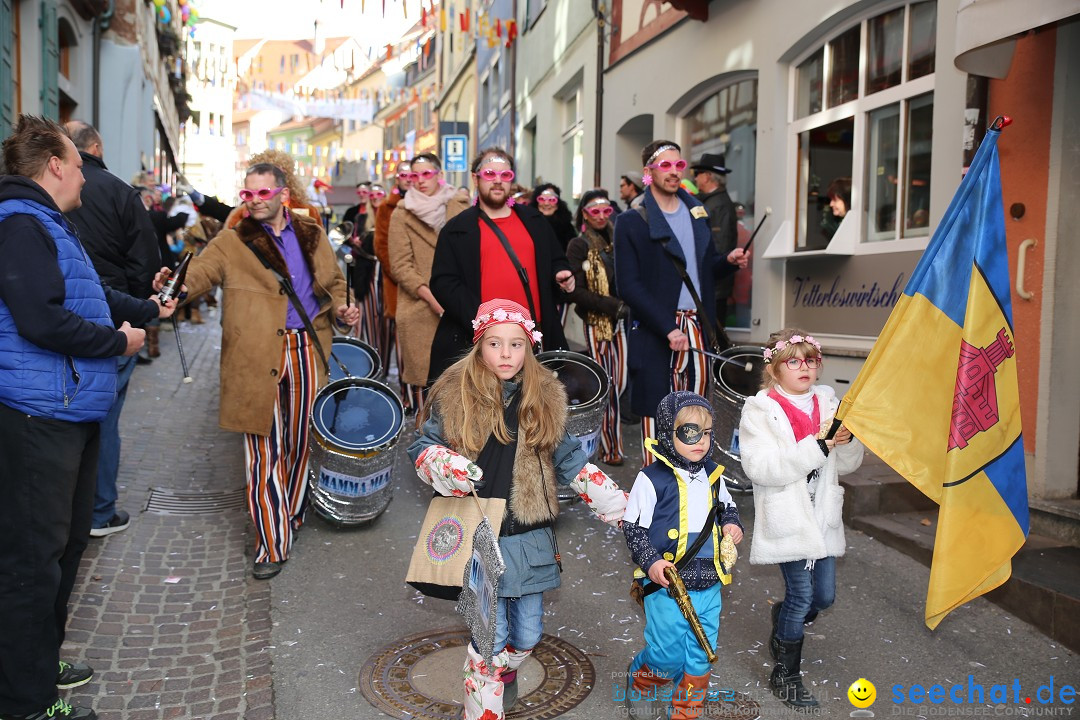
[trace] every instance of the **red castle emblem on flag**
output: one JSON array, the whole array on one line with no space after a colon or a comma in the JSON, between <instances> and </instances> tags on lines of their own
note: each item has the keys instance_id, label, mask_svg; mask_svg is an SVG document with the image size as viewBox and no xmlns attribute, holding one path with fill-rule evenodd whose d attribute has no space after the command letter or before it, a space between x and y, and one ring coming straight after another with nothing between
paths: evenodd
<instances>
[{"instance_id":1,"label":"red castle emblem on flag","mask_svg":"<svg viewBox=\"0 0 1080 720\"><path fill-rule=\"evenodd\" d=\"M1006 329L1002 326L993 342L984 348L978 348L963 340L961 344L952 413L948 450L965 448L972 437L993 427L999 420L995 380L994 376L998 367L1008 358L1012 357L1015 351Z\"/></svg>"}]
</instances>

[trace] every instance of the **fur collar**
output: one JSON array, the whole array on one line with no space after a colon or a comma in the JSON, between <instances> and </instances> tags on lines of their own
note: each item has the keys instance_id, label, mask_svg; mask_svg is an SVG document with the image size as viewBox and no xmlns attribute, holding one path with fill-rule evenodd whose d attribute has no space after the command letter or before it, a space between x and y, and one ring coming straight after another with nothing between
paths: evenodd
<instances>
[{"instance_id":1,"label":"fur collar","mask_svg":"<svg viewBox=\"0 0 1080 720\"><path fill-rule=\"evenodd\" d=\"M240 240L246 245L251 245L258 249L267 259L275 270L286 277L290 274L284 258L277 245L260 223L246 216L237 225L235 229ZM314 220L295 213L291 213L292 226L309 271L314 275L313 259L321 238L321 226Z\"/></svg>"},{"instance_id":2,"label":"fur collar","mask_svg":"<svg viewBox=\"0 0 1080 720\"><path fill-rule=\"evenodd\" d=\"M556 492L556 477L552 457L555 448L530 449L524 441L517 443L508 507L519 523L531 525L553 520L560 513ZM460 453L461 429L464 423L464 410L454 391L460 386L462 367L456 364L446 370L439 379L439 388L449 392L445 398L435 398L436 408L441 419L443 434L451 448ZM560 426L565 426L568 404L564 386L551 374L541 373L543 412L554 414Z\"/></svg>"}]
</instances>

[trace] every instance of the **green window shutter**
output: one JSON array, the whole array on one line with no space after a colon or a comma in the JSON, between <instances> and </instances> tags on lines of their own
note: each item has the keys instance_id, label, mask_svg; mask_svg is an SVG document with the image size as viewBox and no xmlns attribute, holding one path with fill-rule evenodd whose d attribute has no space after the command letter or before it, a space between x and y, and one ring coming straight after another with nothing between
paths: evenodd
<instances>
[{"instance_id":1,"label":"green window shutter","mask_svg":"<svg viewBox=\"0 0 1080 720\"><path fill-rule=\"evenodd\" d=\"M14 98L15 35L13 5L13 0L0 0L0 138L7 137L14 125L16 104Z\"/></svg>"},{"instance_id":2,"label":"green window shutter","mask_svg":"<svg viewBox=\"0 0 1080 720\"><path fill-rule=\"evenodd\" d=\"M42 74L41 91L42 115L54 120L59 120L59 89L58 85L59 65L59 46L57 10L53 0L42 0L40 22L42 44Z\"/></svg>"}]
</instances>

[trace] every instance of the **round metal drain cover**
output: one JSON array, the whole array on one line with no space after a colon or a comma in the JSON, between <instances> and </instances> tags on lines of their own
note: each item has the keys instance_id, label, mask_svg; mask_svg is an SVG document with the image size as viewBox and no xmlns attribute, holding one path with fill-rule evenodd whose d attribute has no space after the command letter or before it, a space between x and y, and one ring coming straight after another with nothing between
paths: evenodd
<instances>
[{"instance_id":1,"label":"round metal drain cover","mask_svg":"<svg viewBox=\"0 0 1080 720\"><path fill-rule=\"evenodd\" d=\"M462 693L461 674L469 632L463 628L427 632L402 638L378 651L366 661L359 673L359 686L362 694L374 706L393 717L420 720L459 720L462 713ZM595 686L595 669L582 651L564 640L545 634L531 656L521 668L519 701L507 717L513 720L549 719L563 715L583 701Z\"/></svg>"}]
</instances>

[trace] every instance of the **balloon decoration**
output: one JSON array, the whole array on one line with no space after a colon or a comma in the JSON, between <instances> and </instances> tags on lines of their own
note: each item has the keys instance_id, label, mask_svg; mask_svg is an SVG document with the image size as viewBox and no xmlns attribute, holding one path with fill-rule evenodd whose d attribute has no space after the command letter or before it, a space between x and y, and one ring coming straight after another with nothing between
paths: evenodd
<instances>
[{"instance_id":1,"label":"balloon decoration","mask_svg":"<svg viewBox=\"0 0 1080 720\"><path fill-rule=\"evenodd\" d=\"M181 24L188 29L188 34L194 38L195 30L195 26L199 19L199 13L194 4L193 0L176 0ZM171 24L173 17L173 12L170 8L167 0L152 0L158 21L163 24Z\"/></svg>"}]
</instances>

